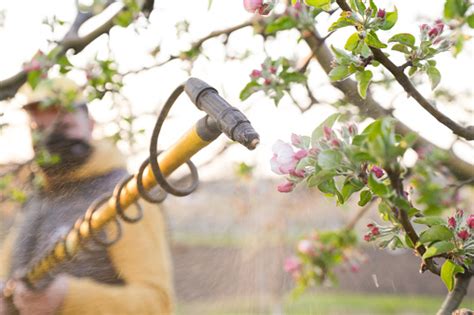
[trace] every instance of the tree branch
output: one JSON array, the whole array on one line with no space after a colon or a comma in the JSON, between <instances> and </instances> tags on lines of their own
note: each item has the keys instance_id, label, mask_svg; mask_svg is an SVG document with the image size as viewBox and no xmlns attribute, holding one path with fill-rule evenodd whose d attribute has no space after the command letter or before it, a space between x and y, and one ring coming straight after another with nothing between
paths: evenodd
<instances>
[{"instance_id":1,"label":"tree branch","mask_svg":"<svg viewBox=\"0 0 474 315\"><path fill-rule=\"evenodd\" d=\"M361 113L375 119L385 116L391 115L391 111L386 109L379 103L368 93L366 99L362 99L358 93L356 82L350 79L345 79L347 80L331 83L344 94L349 101L360 109ZM335 57L316 31L300 30L303 38L313 52L314 56L323 69L327 74L332 70L331 63ZM448 153L448 158L445 164L457 178L462 179L474 178L474 166L458 157L452 150L441 149ZM397 132L401 134L406 134L413 131L397 118ZM438 146L419 135L415 147Z\"/></svg>"},{"instance_id":2,"label":"tree branch","mask_svg":"<svg viewBox=\"0 0 474 315\"><path fill-rule=\"evenodd\" d=\"M54 49L59 49L56 59L62 56L69 50L72 49L75 54L79 53L93 41L101 35L109 33L110 29L114 26L114 20L120 13L128 9L125 5L121 10L119 10L101 25L83 37L78 37L77 32L83 23L92 17L92 14L86 13L78 12L74 21L70 29ZM21 86L27 81L27 73L23 70L13 76L4 80L0 81L0 101L13 97ZM144 4L150 3L149 1ZM107 6L111 3L110 1Z\"/></svg>"},{"instance_id":3,"label":"tree branch","mask_svg":"<svg viewBox=\"0 0 474 315\"><path fill-rule=\"evenodd\" d=\"M396 66L380 49L370 47L375 59L381 63L384 67L390 71L397 81L404 89L412 97L427 111L436 119L448 128L455 134L464 138L467 140L474 140L474 125L463 127L435 108L414 86L404 72L404 69ZM352 11L350 7L345 0L336 0L339 7L345 11Z\"/></svg>"},{"instance_id":4,"label":"tree branch","mask_svg":"<svg viewBox=\"0 0 474 315\"><path fill-rule=\"evenodd\" d=\"M437 315L450 315L458 308L466 294L470 283L471 278L471 274L465 271L465 274L457 274L456 278L456 282L453 291L449 292L444 301L440 309L437 313Z\"/></svg>"}]
</instances>

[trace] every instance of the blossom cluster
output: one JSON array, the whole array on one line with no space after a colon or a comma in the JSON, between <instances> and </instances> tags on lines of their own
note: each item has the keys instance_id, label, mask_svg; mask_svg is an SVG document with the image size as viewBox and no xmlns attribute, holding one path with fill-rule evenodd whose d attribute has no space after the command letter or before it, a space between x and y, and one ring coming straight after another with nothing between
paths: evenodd
<instances>
[{"instance_id":1,"label":"blossom cluster","mask_svg":"<svg viewBox=\"0 0 474 315\"><path fill-rule=\"evenodd\" d=\"M365 256L347 244L340 246L341 236L336 232L323 232L319 233L315 231L309 236L302 239L298 242L295 255L288 257L284 263L284 270L291 275L294 280L304 283L307 285L313 281L320 283L324 282L332 272L332 269L338 265L342 271L358 272L361 266L366 260Z\"/></svg>"},{"instance_id":2,"label":"blossom cluster","mask_svg":"<svg viewBox=\"0 0 474 315\"><path fill-rule=\"evenodd\" d=\"M420 24L420 36L422 41L430 40L433 45L438 45L437 50L439 52L448 50L452 45L451 40L446 36L442 36L445 28L445 25L441 19L437 19L432 26L425 24Z\"/></svg>"},{"instance_id":3,"label":"blossom cluster","mask_svg":"<svg viewBox=\"0 0 474 315\"><path fill-rule=\"evenodd\" d=\"M274 0L266 0L268 1L260 0L243 0L244 9L251 13L257 13L261 15L266 15L270 13L274 6L276 1Z\"/></svg>"},{"instance_id":4,"label":"blossom cluster","mask_svg":"<svg viewBox=\"0 0 474 315\"><path fill-rule=\"evenodd\" d=\"M463 243L470 241L474 241L474 214L470 214L467 218L464 211L458 208L455 215L448 218L448 226L455 234L458 240Z\"/></svg>"}]
</instances>

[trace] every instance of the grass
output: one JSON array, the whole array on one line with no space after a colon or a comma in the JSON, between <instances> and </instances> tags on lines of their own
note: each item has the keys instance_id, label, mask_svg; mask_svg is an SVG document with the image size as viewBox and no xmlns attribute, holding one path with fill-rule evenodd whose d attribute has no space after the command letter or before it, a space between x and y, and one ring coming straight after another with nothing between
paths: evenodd
<instances>
[{"instance_id":1,"label":"grass","mask_svg":"<svg viewBox=\"0 0 474 315\"><path fill-rule=\"evenodd\" d=\"M384 315L422 315L435 314L437 310L443 301L443 297L413 296L391 295L366 295L358 294L319 293L304 295L294 301L286 300L283 307L285 315L337 315L341 314L356 315L367 315L371 314ZM178 314L215 315L271 315L273 307L267 302L265 307L258 307L258 301L253 298L244 299L222 300L200 302L195 302L183 304L178 307ZM463 306L469 309L474 309L474 301L469 301L467 296Z\"/></svg>"}]
</instances>

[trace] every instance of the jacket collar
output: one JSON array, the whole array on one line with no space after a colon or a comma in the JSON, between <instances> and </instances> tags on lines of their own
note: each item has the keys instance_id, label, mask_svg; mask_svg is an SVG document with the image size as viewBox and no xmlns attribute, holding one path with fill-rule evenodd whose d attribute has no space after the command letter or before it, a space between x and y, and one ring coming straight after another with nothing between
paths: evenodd
<instances>
[{"instance_id":1,"label":"jacket collar","mask_svg":"<svg viewBox=\"0 0 474 315\"><path fill-rule=\"evenodd\" d=\"M126 160L124 156L110 140L93 140L91 144L93 149L92 154L86 162L78 168L72 170L63 176L59 177L52 177L44 176L45 180L45 187L50 188L67 182L80 181L89 178L103 175L115 169L126 169Z\"/></svg>"}]
</instances>

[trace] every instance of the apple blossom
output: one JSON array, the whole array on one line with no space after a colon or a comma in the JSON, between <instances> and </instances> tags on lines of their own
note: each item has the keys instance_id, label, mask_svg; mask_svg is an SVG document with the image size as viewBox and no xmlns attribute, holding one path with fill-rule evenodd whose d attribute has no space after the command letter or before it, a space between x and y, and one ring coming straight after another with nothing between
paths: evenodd
<instances>
[{"instance_id":1,"label":"apple blossom","mask_svg":"<svg viewBox=\"0 0 474 315\"><path fill-rule=\"evenodd\" d=\"M315 254L315 249L313 244L311 241L304 239L302 240L300 240L297 247L299 252L303 254L305 254L311 256Z\"/></svg>"},{"instance_id":2,"label":"apple blossom","mask_svg":"<svg viewBox=\"0 0 474 315\"><path fill-rule=\"evenodd\" d=\"M289 174L290 170L294 170L298 161L294 156L295 154L291 145L280 140L279 140L273 145L272 150L274 154L270 162L272 171L280 175Z\"/></svg>"},{"instance_id":3,"label":"apple blossom","mask_svg":"<svg viewBox=\"0 0 474 315\"><path fill-rule=\"evenodd\" d=\"M289 273L292 273L300 271L302 265L301 264L300 260L296 257L292 256L293 257L288 257L285 261L284 266L284 270Z\"/></svg>"},{"instance_id":4,"label":"apple blossom","mask_svg":"<svg viewBox=\"0 0 474 315\"><path fill-rule=\"evenodd\" d=\"M246 10L251 13L255 13L258 10L263 6L263 0L244 0L243 2L245 10Z\"/></svg>"}]
</instances>

